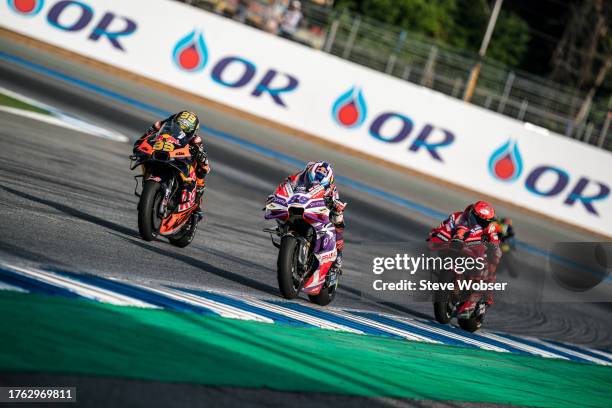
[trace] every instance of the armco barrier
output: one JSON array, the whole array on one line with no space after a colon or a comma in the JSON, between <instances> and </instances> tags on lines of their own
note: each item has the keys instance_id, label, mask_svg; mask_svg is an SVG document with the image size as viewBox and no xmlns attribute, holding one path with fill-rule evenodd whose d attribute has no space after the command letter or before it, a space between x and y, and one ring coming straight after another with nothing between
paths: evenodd
<instances>
[{"instance_id":1,"label":"armco barrier","mask_svg":"<svg viewBox=\"0 0 612 408\"><path fill-rule=\"evenodd\" d=\"M108 0L8 0L0 2L0 22L2 27L187 91L367 154L516 204L609 236L612 229L612 201L609 194L612 181L612 154L542 130L429 90L342 60L177 2L160 0L134 1Z\"/></svg>"}]
</instances>

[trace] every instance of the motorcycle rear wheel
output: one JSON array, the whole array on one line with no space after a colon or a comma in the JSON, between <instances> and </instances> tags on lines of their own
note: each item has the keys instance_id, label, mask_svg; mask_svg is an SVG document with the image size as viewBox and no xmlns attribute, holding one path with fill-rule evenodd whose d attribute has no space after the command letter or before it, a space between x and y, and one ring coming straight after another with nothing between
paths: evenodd
<instances>
[{"instance_id":1,"label":"motorcycle rear wheel","mask_svg":"<svg viewBox=\"0 0 612 408\"><path fill-rule=\"evenodd\" d=\"M310 301L321 306L325 306L332 302L335 297L336 293L336 284L332 287L324 288L316 295L308 295Z\"/></svg>"},{"instance_id":2,"label":"motorcycle rear wheel","mask_svg":"<svg viewBox=\"0 0 612 408\"><path fill-rule=\"evenodd\" d=\"M159 225L155 224L162 224L158 214L159 205L162 195L161 185L155 181L150 180L145 182L138 206L138 223L139 233L143 240L150 241L154 239L159 229Z\"/></svg>"},{"instance_id":3,"label":"motorcycle rear wheel","mask_svg":"<svg viewBox=\"0 0 612 408\"><path fill-rule=\"evenodd\" d=\"M277 266L277 273L279 288L282 296L287 299L293 299L297 297L300 289L301 282L295 279L297 265L298 243L295 237L289 235L282 237L279 252Z\"/></svg>"},{"instance_id":4,"label":"motorcycle rear wheel","mask_svg":"<svg viewBox=\"0 0 612 408\"><path fill-rule=\"evenodd\" d=\"M464 330L471 333L477 331L481 326L482 321L481 318L473 317L472 317L468 319L458 319L459 326Z\"/></svg>"}]
</instances>

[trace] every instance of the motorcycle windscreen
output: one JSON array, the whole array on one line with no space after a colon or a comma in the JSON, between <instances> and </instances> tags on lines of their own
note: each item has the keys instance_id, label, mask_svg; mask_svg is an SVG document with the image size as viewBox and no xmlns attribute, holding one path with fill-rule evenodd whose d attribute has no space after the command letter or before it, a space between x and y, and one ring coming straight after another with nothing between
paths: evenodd
<instances>
[{"instance_id":1,"label":"motorcycle windscreen","mask_svg":"<svg viewBox=\"0 0 612 408\"><path fill-rule=\"evenodd\" d=\"M293 189L293 193L296 194L308 195L311 199L316 198L320 198L324 196L325 190L323 185L316 181L310 181L308 177L304 173L297 181L295 188Z\"/></svg>"},{"instance_id":2,"label":"motorcycle windscreen","mask_svg":"<svg viewBox=\"0 0 612 408\"><path fill-rule=\"evenodd\" d=\"M163 124L159 131L151 134L148 138L149 143L152 144L161 140L166 143L172 143L176 149L181 148L187 146L193 137L187 136L177 123L172 120L170 120Z\"/></svg>"}]
</instances>

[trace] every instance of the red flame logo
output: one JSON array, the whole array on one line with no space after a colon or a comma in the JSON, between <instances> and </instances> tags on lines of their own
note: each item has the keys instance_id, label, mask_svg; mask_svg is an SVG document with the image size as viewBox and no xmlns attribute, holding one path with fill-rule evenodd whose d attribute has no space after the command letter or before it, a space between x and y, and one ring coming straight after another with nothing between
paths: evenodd
<instances>
[{"instance_id":1,"label":"red flame logo","mask_svg":"<svg viewBox=\"0 0 612 408\"><path fill-rule=\"evenodd\" d=\"M178 41L173 51L173 58L176 65L182 70L190 72L196 72L202 70L206 64L208 57L208 53L202 32L196 29Z\"/></svg>"},{"instance_id":2,"label":"red flame logo","mask_svg":"<svg viewBox=\"0 0 612 408\"><path fill-rule=\"evenodd\" d=\"M360 88L353 87L341 95L335 102L332 108L332 116L335 121L342 126L350 128L356 127L360 125L365 121L367 114L367 108L363 94Z\"/></svg>"},{"instance_id":3,"label":"red flame logo","mask_svg":"<svg viewBox=\"0 0 612 408\"><path fill-rule=\"evenodd\" d=\"M44 2L43 0L8 0L9 7L11 7L11 9L19 14L26 16L31 16L35 15L40 11L43 6Z\"/></svg>"},{"instance_id":4,"label":"red flame logo","mask_svg":"<svg viewBox=\"0 0 612 408\"><path fill-rule=\"evenodd\" d=\"M518 147L518 143L514 140L510 139L499 148L493 152L489 161L489 171L497 179L508 182L516 180L522 172L523 166L522 159Z\"/></svg>"}]
</instances>

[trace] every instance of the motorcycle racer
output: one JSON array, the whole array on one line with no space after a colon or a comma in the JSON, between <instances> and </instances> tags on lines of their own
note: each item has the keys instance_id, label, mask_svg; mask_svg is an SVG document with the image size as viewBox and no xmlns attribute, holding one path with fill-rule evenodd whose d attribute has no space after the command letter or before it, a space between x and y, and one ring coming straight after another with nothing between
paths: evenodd
<instances>
[{"instance_id":1,"label":"motorcycle racer","mask_svg":"<svg viewBox=\"0 0 612 408\"><path fill-rule=\"evenodd\" d=\"M175 122L180 128L184 134L184 137L190 139L189 144L191 153L195 160L195 181L184 186L181 205L178 210L182 209L186 210L197 204L197 212L201 219L201 211L200 209L203 193L205 189L205 177L210 171L210 167L206 150L203 145L203 140L198 134L200 123L198 116L194 113L189 111L181 111L164 119L153 123L147 130L134 144L134 149L136 149L144 139L152 133L160 130L164 124L170 121Z\"/></svg>"},{"instance_id":2,"label":"motorcycle racer","mask_svg":"<svg viewBox=\"0 0 612 408\"><path fill-rule=\"evenodd\" d=\"M507 270L510 276L514 277L518 276L518 270L515 265L514 258L512 253L516 248L515 232L514 231L512 219L507 217L496 217L494 222L500 242L500 249L503 255L503 258L499 265L499 270Z\"/></svg>"},{"instance_id":3,"label":"motorcycle racer","mask_svg":"<svg viewBox=\"0 0 612 408\"><path fill-rule=\"evenodd\" d=\"M330 221L335 226L337 258L331 268L337 273L341 274L342 260L342 254L344 247L344 241L343 236L345 227L344 218L344 210L347 204L340 201L339 194L335 183L333 167L330 163L323 161L308 162L304 169L288 177L281 185L289 182L293 188L299 185L321 184L325 189L324 197L327 206L330 210Z\"/></svg>"},{"instance_id":4,"label":"motorcycle racer","mask_svg":"<svg viewBox=\"0 0 612 408\"><path fill-rule=\"evenodd\" d=\"M496 218L495 222L499 238L502 245L512 241L514 237L515 233L514 232L512 219L507 217L501 218Z\"/></svg>"},{"instance_id":5,"label":"motorcycle racer","mask_svg":"<svg viewBox=\"0 0 612 408\"><path fill-rule=\"evenodd\" d=\"M464 211L454 212L437 227L430 232L430 236L437 232L443 231L449 240L460 241L465 241L471 238L477 238L494 245L499 245L499 239L496 225L491 223L495 218L495 210L490 204L484 201L477 201L476 203L468 205Z\"/></svg>"},{"instance_id":6,"label":"motorcycle racer","mask_svg":"<svg viewBox=\"0 0 612 408\"><path fill-rule=\"evenodd\" d=\"M454 212L437 227L430 231L428 240L435 236L449 242L451 246L456 245L460 246L469 242L480 241L485 245L474 246L470 252L476 256L486 257L487 263L487 270L483 272L483 279L491 282L495 282L495 272L501 258L500 241L497 233L498 231L497 225L493 222L495 218L495 211L492 205L484 201L479 201L469 205L462 211ZM459 310L459 314L475 307L477 295L470 300L464 303ZM486 305L490 307L493 303L492 293L488 293L486 297Z\"/></svg>"}]
</instances>

